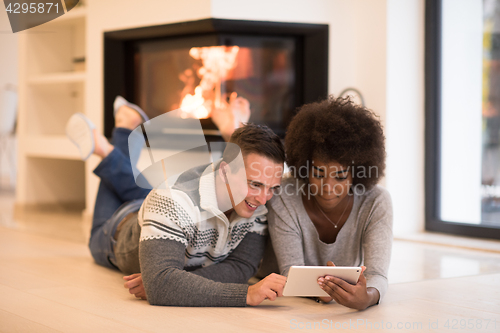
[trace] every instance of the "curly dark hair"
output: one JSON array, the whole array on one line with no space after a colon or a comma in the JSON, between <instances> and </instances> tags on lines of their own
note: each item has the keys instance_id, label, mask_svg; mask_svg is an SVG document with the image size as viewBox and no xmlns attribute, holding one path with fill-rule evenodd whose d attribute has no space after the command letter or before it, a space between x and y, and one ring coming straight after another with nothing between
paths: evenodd
<instances>
[{"instance_id":1,"label":"curly dark hair","mask_svg":"<svg viewBox=\"0 0 500 333\"><path fill-rule=\"evenodd\" d=\"M360 184L364 185L367 190L371 189L383 177L385 169L385 139L382 127L377 115L372 111L362 106L355 104L348 98L330 96L327 100L302 106L289 125L285 139L285 148L287 156L287 162L293 176L307 181L307 175L301 174L300 169L309 168L314 157L327 163L336 162L348 168L353 178L353 186Z\"/></svg>"}]
</instances>

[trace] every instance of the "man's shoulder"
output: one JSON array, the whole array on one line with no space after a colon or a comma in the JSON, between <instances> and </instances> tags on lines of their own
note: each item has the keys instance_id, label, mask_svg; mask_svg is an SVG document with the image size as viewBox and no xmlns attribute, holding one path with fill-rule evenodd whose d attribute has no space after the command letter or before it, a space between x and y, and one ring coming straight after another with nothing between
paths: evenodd
<instances>
[{"instance_id":1,"label":"man's shoulder","mask_svg":"<svg viewBox=\"0 0 500 333\"><path fill-rule=\"evenodd\" d=\"M183 223L193 223L193 221L197 220L197 211L196 206L188 195L184 192L176 190L154 189L149 194L145 200L141 208L146 217L163 219L164 217L168 217L173 220Z\"/></svg>"},{"instance_id":2,"label":"man's shoulder","mask_svg":"<svg viewBox=\"0 0 500 333\"><path fill-rule=\"evenodd\" d=\"M172 189L176 191L182 192L186 194L196 206L200 206L200 195L199 190L200 184L200 180L203 174L207 168L210 164L205 164L190 169L182 173L177 179Z\"/></svg>"}]
</instances>

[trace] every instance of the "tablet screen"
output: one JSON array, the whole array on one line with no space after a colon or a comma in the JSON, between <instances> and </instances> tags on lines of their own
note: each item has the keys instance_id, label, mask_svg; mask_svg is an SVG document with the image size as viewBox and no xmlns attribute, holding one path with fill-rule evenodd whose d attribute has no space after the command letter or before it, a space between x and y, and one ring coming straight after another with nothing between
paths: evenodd
<instances>
[{"instance_id":1,"label":"tablet screen","mask_svg":"<svg viewBox=\"0 0 500 333\"><path fill-rule=\"evenodd\" d=\"M352 284L356 284L361 272L361 267L311 266L291 266L289 272L283 294L285 296L291 296L328 297L329 295L321 288L317 282L317 278L327 275L338 277Z\"/></svg>"}]
</instances>

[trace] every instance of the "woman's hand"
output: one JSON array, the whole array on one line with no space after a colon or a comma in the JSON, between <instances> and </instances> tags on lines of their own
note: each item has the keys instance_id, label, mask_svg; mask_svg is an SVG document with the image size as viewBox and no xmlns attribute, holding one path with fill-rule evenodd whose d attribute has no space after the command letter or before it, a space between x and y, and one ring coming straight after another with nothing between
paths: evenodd
<instances>
[{"instance_id":1,"label":"woman's hand","mask_svg":"<svg viewBox=\"0 0 500 333\"><path fill-rule=\"evenodd\" d=\"M363 273L366 269L366 267L362 265L362 271L356 285L352 285L345 281L339 278L331 276L319 277L318 283L322 289L330 295L334 301L347 307L359 310L363 310L377 302L379 298L379 294L376 289L372 288L367 289L366 284L366 279Z\"/></svg>"},{"instance_id":2,"label":"woman's hand","mask_svg":"<svg viewBox=\"0 0 500 333\"><path fill-rule=\"evenodd\" d=\"M129 289L130 294L132 294L137 298L139 298L145 300L147 299L142 279L142 275L139 273L135 274L133 274L128 276L124 276L123 279L128 282L124 282L124 287L128 289Z\"/></svg>"},{"instance_id":3,"label":"woman's hand","mask_svg":"<svg viewBox=\"0 0 500 333\"><path fill-rule=\"evenodd\" d=\"M331 302L334 299L331 297L319 297L319 298L322 302L327 303ZM329 266L335 266L335 265L332 261L328 261L326 265ZM321 284L320 285L321 287Z\"/></svg>"}]
</instances>

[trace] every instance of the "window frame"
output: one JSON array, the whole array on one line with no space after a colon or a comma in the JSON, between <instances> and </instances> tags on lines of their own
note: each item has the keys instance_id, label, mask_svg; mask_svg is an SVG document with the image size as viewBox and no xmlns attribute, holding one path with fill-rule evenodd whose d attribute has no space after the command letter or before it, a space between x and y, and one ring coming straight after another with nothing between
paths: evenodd
<instances>
[{"instance_id":1,"label":"window frame","mask_svg":"<svg viewBox=\"0 0 500 333\"><path fill-rule=\"evenodd\" d=\"M439 217L441 187L440 189L441 179L440 169L441 161L441 93L441 44L442 38L441 34L442 14L442 0L426 0L425 5L425 230L457 235L484 238L500 239L500 228L494 228L490 226L444 221Z\"/></svg>"}]
</instances>

